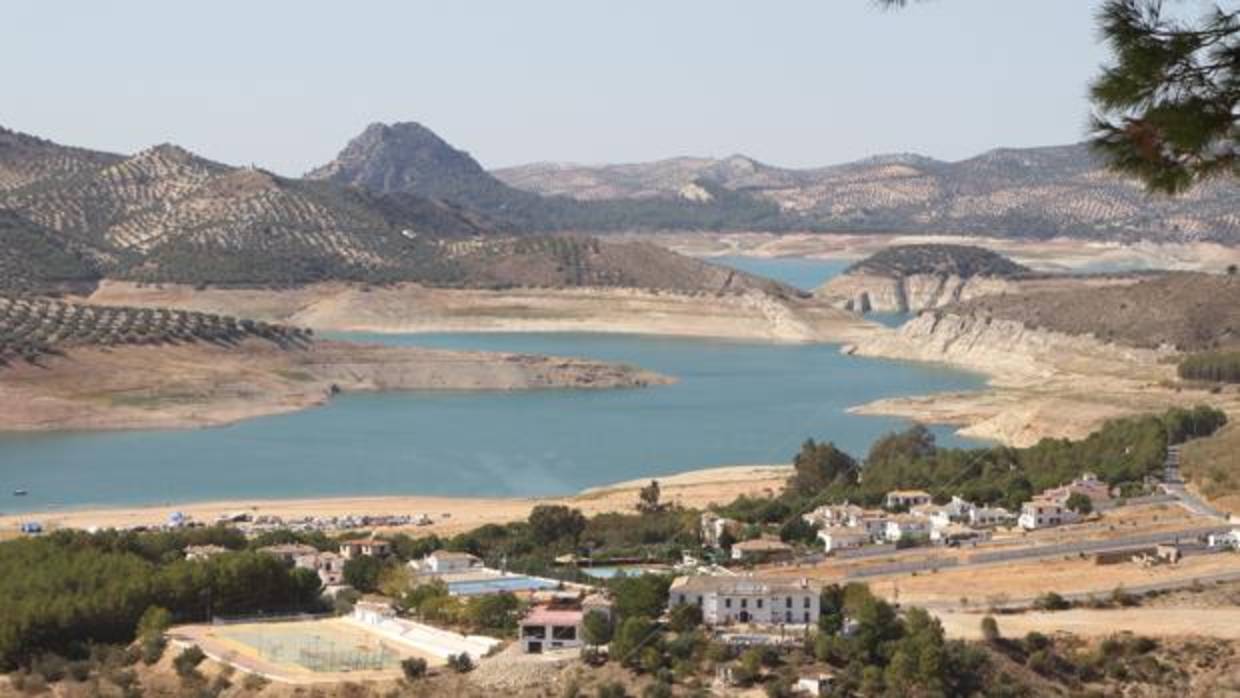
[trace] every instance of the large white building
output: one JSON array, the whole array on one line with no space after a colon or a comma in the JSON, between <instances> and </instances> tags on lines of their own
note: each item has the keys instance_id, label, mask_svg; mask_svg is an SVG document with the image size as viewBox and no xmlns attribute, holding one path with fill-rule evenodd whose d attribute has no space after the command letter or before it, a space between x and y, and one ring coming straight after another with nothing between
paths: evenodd
<instances>
[{"instance_id":1,"label":"large white building","mask_svg":"<svg viewBox=\"0 0 1240 698\"><path fill-rule=\"evenodd\" d=\"M820 614L820 587L805 580L772 579L750 576L727 576L702 575L676 578L669 589L669 609L686 604L698 606L702 611L703 622L709 625L727 625L736 623L762 625L808 625L816 622Z\"/></svg>"},{"instance_id":2,"label":"large white building","mask_svg":"<svg viewBox=\"0 0 1240 698\"><path fill-rule=\"evenodd\" d=\"M1071 523L1075 523L1080 520L1080 516L1075 512L1066 508L1060 500L1038 496L1023 504L1018 523L1023 529L1031 530L1056 526Z\"/></svg>"},{"instance_id":3,"label":"large white building","mask_svg":"<svg viewBox=\"0 0 1240 698\"><path fill-rule=\"evenodd\" d=\"M468 571L480 565L480 559L469 553L440 550L431 553L421 560L409 562L409 566L417 573L436 575L441 575Z\"/></svg>"},{"instance_id":4,"label":"large white building","mask_svg":"<svg viewBox=\"0 0 1240 698\"><path fill-rule=\"evenodd\" d=\"M898 514L891 517L887 522L884 536L887 541L895 543L903 540L928 539L931 529L931 521L924 517L912 514Z\"/></svg>"}]
</instances>

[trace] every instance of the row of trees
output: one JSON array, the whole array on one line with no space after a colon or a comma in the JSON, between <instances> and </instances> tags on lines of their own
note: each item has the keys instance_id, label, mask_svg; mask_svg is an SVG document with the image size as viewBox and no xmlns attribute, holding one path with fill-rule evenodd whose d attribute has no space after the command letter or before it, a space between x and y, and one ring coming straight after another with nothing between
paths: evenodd
<instances>
[{"instance_id":1,"label":"row of trees","mask_svg":"<svg viewBox=\"0 0 1240 698\"><path fill-rule=\"evenodd\" d=\"M204 561L187 561L171 552L175 539L169 535L145 536L59 532L48 536L0 543L0 634L0 669L9 670L49 651L72 657L87 654L90 643L119 643L134 640L141 617L153 607L163 608L179 621L202 621L214 614L243 614L261 611L312 609L319 603L320 581L312 571L291 569L275 557L250 551L228 552ZM220 532L217 542L236 543Z\"/></svg>"},{"instance_id":2,"label":"row of trees","mask_svg":"<svg viewBox=\"0 0 1240 698\"><path fill-rule=\"evenodd\" d=\"M829 443L806 441L794 459L795 470L781 503L764 500L741 500L726 509L728 514L749 522L777 522L788 512L803 510L810 500L854 502L869 505L879 504L888 490L923 488L942 500L956 494L980 503L995 503L1014 509L1041 490L1061 484L1089 470L1112 485L1134 489L1140 487L1146 476L1158 473L1163 466L1168 446L1211 434L1226 423L1225 413L1205 405L1190 409L1175 408L1159 416L1153 415L1112 420L1083 440L1046 439L1026 449L1003 446L967 449L937 447L933 433L921 425L877 439L863 463Z\"/></svg>"},{"instance_id":3,"label":"row of trees","mask_svg":"<svg viewBox=\"0 0 1240 698\"><path fill-rule=\"evenodd\" d=\"M1184 358L1178 366L1178 373L1181 379L1227 383L1240 383L1240 350L1230 352L1210 352L1193 354Z\"/></svg>"}]
</instances>

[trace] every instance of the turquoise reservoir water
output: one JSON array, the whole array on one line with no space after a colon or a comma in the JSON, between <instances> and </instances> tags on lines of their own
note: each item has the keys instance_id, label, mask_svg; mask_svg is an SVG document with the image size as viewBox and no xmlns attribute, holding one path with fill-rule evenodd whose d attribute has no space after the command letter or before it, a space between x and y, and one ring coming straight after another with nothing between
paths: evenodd
<instances>
[{"instance_id":1,"label":"turquoise reservoir water","mask_svg":"<svg viewBox=\"0 0 1240 698\"><path fill-rule=\"evenodd\" d=\"M354 335L360 339L396 344L573 355L628 362L678 377L677 385L636 390L499 393L402 393L342 395L323 408L251 420L224 428L184 431L0 435L0 511L26 511L95 505L154 504L205 500L371 494L514 495L559 494L616 481L718 465L788 462L804 438L830 439L860 456L880 434L904 425L900 420L846 414L847 407L879 398L982 387L983 377L931 365L844 357L834 345L779 345L594 334L440 334L416 336ZM962 443L946 430L938 429L942 443ZM27 498L8 495L17 488L30 490Z\"/></svg>"}]
</instances>

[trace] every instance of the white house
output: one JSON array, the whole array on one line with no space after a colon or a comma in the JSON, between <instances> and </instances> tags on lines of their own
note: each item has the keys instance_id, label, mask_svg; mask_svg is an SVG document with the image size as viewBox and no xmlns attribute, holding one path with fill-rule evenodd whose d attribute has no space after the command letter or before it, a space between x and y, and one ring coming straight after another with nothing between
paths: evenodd
<instances>
[{"instance_id":1,"label":"white house","mask_svg":"<svg viewBox=\"0 0 1240 698\"><path fill-rule=\"evenodd\" d=\"M968 542L977 542L990 539L990 531L976 529L960 524L952 523L945 526L932 528L930 535L930 541L937 543L951 545Z\"/></svg>"},{"instance_id":2,"label":"white house","mask_svg":"<svg viewBox=\"0 0 1240 698\"><path fill-rule=\"evenodd\" d=\"M1240 550L1240 527L1224 533L1209 534L1208 543L1210 547L1225 547Z\"/></svg>"},{"instance_id":3,"label":"white house","mask_svg":"<svg viewBox=\"0 0 1240 698\"><path fill-rule=\"evenodd\" d=\"M1039 496L1030 501L1023 504L1018 523L1023 529L1030 530L1051 527L1077 522L1081 519L1078 514L1068 509L1060 501Z\"/></svg>"},{"instance_id":4,"label":"white house","mask_svg":"<svg viewBox=\"0 0 1240 698\"><path fill-rule=\"evenodd\" d=\"M806 580L769 579L751 576L726 576L701 575L676 578L669 589L669 611L677 605L690 604L701 608L704 623L711 626L737 623L763 625L808 625L816 622L820 614L820 588Z\"/></svg>"},{"instance_id":5,"label":"white house","mask_svg":"<svg viewBox=\"0 0 1240 698\"><path fill-rule=\"evenodd\" d=\"M411 567L418 572L439 575L467 571L479 565L481 560L469 553L440 550L431 553L421 560L409 563Z\"/></svg>"},{"instance_id":6,"label":"white house","mask_svg":"<svg viewBox=\"0 0 1240 698\"><path fill-rule=\"evenodd\" d=\"M861 507L847 503L842 505L823 505L802 516L805 522L811 525L824 528L828 527L849 526L854 525L850 522L855 518L862 515L864 511Z\"/></svg>"},{"instance_id":7,"label":"white house","mask_svg":"<svg viewBox=\"0 0 1240 698\"><path fill-rule=\"evenodd\" d=\"M1014 518L1011 512L1001 507L976 507L969 512L966 522L971 526L976 528L983 527L991 527L1001 525L1010 521Z\"/></svg>"},{"instance_id":8,"label":"white house","mask_svg":"<svg viewBox=\"0 0 1240 698\"><path fill-rule=\"evenodd\" d=\"M889 509L903 508L907 509L932 502L932 498L929 493L921 490L897 490L886 493L885 506Z\"/></svg>"},{"instance_id":9,"label":"white house","mask_svg":"<svg viewBox=\"0 0 1240 698\"><path fill-rule=\"evenodd\" d=\"M303 544L280 544L259 548L258 552L274 556L289 564L294 564L298 557L318 554L318 549L312 546Z\"/></svg>"},{"instance_id":10,"label":"white house","mask_svg":"<svg viewBox=\"0 0 1240 698\"><path fill-rule=\"evenodd\" d=\"M880 540L884 539L890 515L884 512L872 511L866 511L861 515L850 519L849 525L859 527L866 531L874 540Z\"/></svg>"},{"instance_id":11,"label":"white house","mask_svg":"<svg viewBox=\"0 0 1240 698\"><path fill-rule=\"evenodd\" d=\"M818 533L818 538L823 541L825 553L830 553L837 550L862 547L872 542L873 538L863 527L854 527L835 526L822 529Z\"/></svg>"},{"instance_id":12,"label":"white house","mask_svg":"<svg viewBox=\"0 0 1240 698\"><path fill-rule=\"evenodd\" d=\"M702 514L700 523L701 531L701 538L704 546L711 547L720 547L719 542L725 531L734 536L740 531L741 526L739 522L708 511Z\"/></svg>"},{"instance_id":13,"label":"white house","mask_svg":"<svg viewBox=\"0 0 1240 698\"><path fill-rule=\"evenodd\" d=\"M910 514L892 516L887 522L884 537L887 541L895 543L904 540L925 539L929 537L931 526L929 519Z\"/></svg>"}]
</instances>

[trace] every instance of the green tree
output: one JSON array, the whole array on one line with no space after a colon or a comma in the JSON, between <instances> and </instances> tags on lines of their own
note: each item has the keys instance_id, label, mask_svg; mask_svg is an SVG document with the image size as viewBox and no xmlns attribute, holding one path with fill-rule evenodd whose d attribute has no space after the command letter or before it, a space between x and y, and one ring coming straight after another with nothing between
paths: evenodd
<instances>
[{"instance_id":1,"label":"green tree","mask_svg":"<svg viewBox=\"0 0 1240 698\"><path fill-rule=\"evenodd\" d=\"M669 614L669 628L675 633L685 633L693 630L700 626L703 620L702 611L696 604L679 604L674 606Z\"/></svg>"},{"instance_id":2,"label":"green tree","mask_svg":"<svg viewBox=\"0 0 1240 698\"><path fill-rule=\"evenodd\" d=\"M789 488L793 493L804 496L814 496L833 484L855 482L858 469L856 461L846 453L836 448L833 443L816 443L812 438L803 443L801 450L794 458L794 474L789 482Z\"/></svg>"},{"instance_id":3,"label":"green tree","mask_svg":"<svg viewBox=\"0 0 1240 698\"><path fill-rule=\"evenodd\" d=\"M466 603L463 615L466 622L472 627L477 630L503 631L515 628L517 622L516 613L520 607L520 603L514 594L507 592L496 594L490 594L471 597Z\"/></svg>"},{"instance_id":4,"label":"green tree","mask_svg":"<svg viewBox=\"0 0 1240 698\"><path fill-rule=\"evenodd\" d=\"M1070 494L1065 503L1066 508L1079 514L1087 515L1093 512L1093 504L1091 499L1087 496L1079 492L1074 492Z\"/></svg>"},{"instance_id":5,"label":"green tree","mask_svg":"<svg viewBox=\"0 0 1240 698\"><path fill-rule=\"evenodd\" d=\"M639 492L639 500L637 506L637 510L641 513L657 513L665 510L665 505L660 503L661 493L661 489L657 480L652 480L649 485L642 488Z\"/></svg>"},{"instance_id":6,"label":"green tree","mask_svg":"<svg viewBox=\"0 0 1240 698\"><path fill-rule=\"evenodd\" d=\"M671 579L663 575L644 574L638 576L613 579L610 585L614 601L613 607L618 616L625 618L635 616L658 617L667 605L668 595Z\"/></svg>"},{"instance_id":7,"label":"green tree","mask_svg":"<svg viewBox=\"0 0 1240 698\"><path fill-rule=\"evenodd\" d=\"M633 666L640 661L640 649L649 643L654 641L658 633L657 627L647 616L631 616L624 619L615 633L609 647L609 654L611 658L629 666Z\"/></svg>"},{"instance_id":8,"label":"green tree","mask_svg":"<svg viewBox=\"0 0 1240 698\"><path fill-rule=\"evenodd\" d=\"M547 545L563 539L569 539L575 543L585 529L587 524L585 517L580 510L562 505L537 505L531 512L528 519L532 535L537 543L541 545Z\"/></svg>"},{"instance_id":9,"label":"green tree","mask_svg":"<svg viewBox=\"0 0 1240 698\"><path fill-rule=\"evenodd\" d=\"M598 610L591 610L583 617L583 638L586 643L592 646L601 646L611 642L613 633L613 623L609 614Z\"/></svg>"},{"instance_id":10,"label":"green tree","mask_svg":"<svg viewBox=\"0 0 1240 698\"><path fill-rule=\"evenodd\" d=\"M377 590L379 578L384 566L383 562L376 557L368 556L359 556L346 561L343 568L343 578L346 583L360 591L369 593Z\"/></svg>"}]
</instances>

